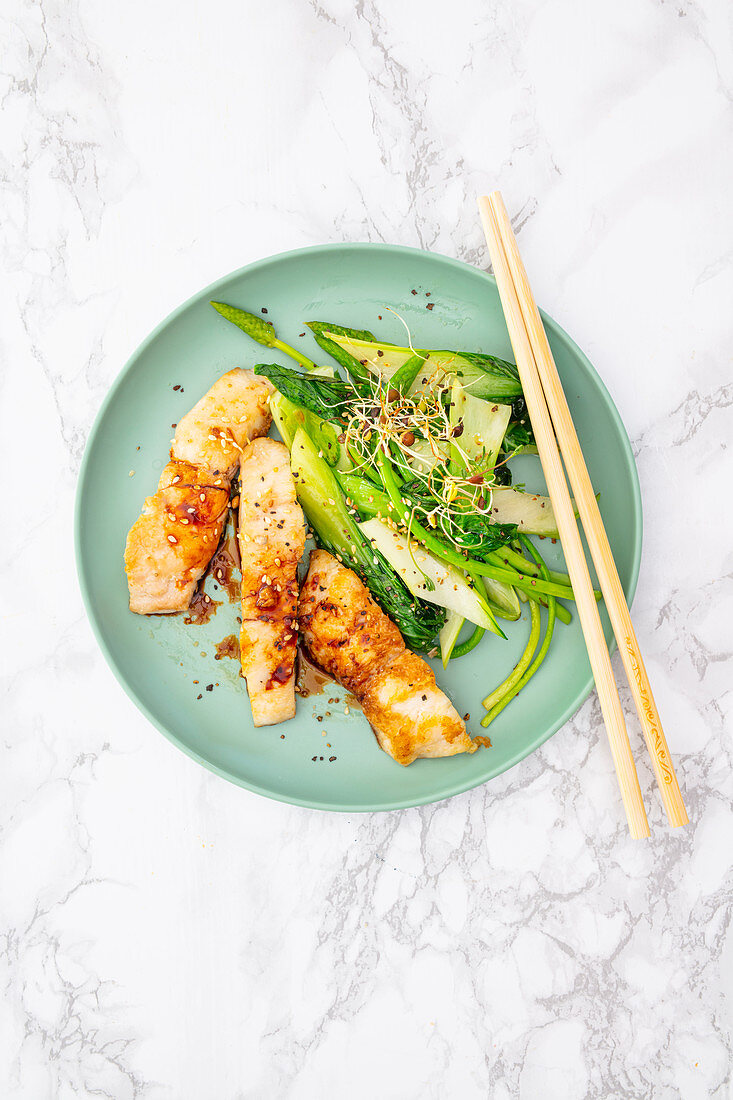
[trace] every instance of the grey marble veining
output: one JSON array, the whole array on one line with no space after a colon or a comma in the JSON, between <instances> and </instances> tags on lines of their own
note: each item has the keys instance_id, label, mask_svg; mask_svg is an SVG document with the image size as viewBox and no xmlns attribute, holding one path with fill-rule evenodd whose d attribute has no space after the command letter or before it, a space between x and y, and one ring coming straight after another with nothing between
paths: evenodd
<instances>
[{"instance_id":1,"label":"grey marble veining","mask_svg":"<svg viewBox=\"0 0 733 1100\"><path fill-rule=\"evenodd\" d=\"M731 699L733 231L733 34L726 0L618 3L382 0L199 4L166 0L113 7L98 0L7 0L0 14L1 389L5 529L1 554L3 689L0 803L0 1096L17 1098L368 1098L721 1100L731 1095ZM473 199L493 185L504 191L539 300L585 348L611 390L632 436L644 495L646 545L634 615L692 819L684 831L667 830L646 763L639 769L653 833L649 844L629 842L595 698L541 750L495 782L443 804L386 815L329 816L267 802L203 772L159 736L125 697L104 664L84 617L74 575L71 521L76 474L92 419L121 364L160 317L209 280L258 256L315 242L369 239L418 245L480 264L487 262Z\"/></svg>"}]
</instances>

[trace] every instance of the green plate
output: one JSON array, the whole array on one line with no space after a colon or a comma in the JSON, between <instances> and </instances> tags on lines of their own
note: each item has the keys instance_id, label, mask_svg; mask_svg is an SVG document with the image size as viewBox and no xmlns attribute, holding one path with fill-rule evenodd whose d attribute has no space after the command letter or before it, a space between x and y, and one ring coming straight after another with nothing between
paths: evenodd
<instances>
[{"instance_id":1,"label":"green plate","mask_svg":"<svg viewBox=\"0 0 733 1100\"><path fill-rule=\"evenodd\" d=\"M495 282L487 274L449 258L404 247L364 244L311 247L258 261L216 282L179 307L147 338L125 366L105 399L88 440L78 484L75 524L78 573L87 612L106 659L127 693L155 726L193 759L241 786L270 797L315 808L346 811L389 810L437 801L487 782L535 750L567 721L589 693L592 679L577 616L568 628L559 623L548 657L536 677L491 726L492 747L444 760L419 761L404 769L382 752L361 713L344 713L343 693L336 689L298 701L297 718L281 726L255 730L237 660L215 658L215 643L237 630L237 606L224 601L208 626L185 626L182 616L140 617L129 612L123 553L126 533L138 515L144 497L154 491L175 424L223 371L260 362L288 361L253 343L207 304L212 297L257 312L266 307L282 338L314 358L324 358L302 322L320 318L370 330L392 342L403 343L404 327L388 306L408 322L414 345L481 350L512 358ZM630 601L638 578L642 525L639 484L629 440L612 400L587 358L555 322L545 316L549 337L581 440L625 591ZM447 671L433 661L437 677L474 734L481 732L482 696L512 669L526 641L529 620L525 609L521 621L507 624L508 642L488 635L474 652L450 664ZM515 479L534 491L545 488L537 458L523 457L513 463ZM544 540L551 564L562 567L561 549ZM216 600L223 597L208 581L208 590Z\"/></svg>"}]
</instances>

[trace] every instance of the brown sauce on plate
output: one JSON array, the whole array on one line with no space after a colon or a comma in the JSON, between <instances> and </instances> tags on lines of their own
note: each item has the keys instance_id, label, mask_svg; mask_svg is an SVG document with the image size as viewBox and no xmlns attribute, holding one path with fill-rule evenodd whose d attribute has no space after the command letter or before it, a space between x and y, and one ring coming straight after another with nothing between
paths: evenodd
<instances>
[{"instance_id":1,"label":"brown sauce on plate","mask_svg":"<svg viewBox=\"0 0 733 1100\"><path fill-rule=\"evenodd\" d=\"M220 586L230 602L236 602L240 597L240 582L232 577L232 572L241 568L236 536L230 532L221 542L209 565L206 575L211 577L214 582Z\"/></svg>"},{"instance_id":2,"label":"brown sauce on plate","mask_svg":"<svg viewBox=\"0 0 733 1100\"><path fill-rule=\"evenodd\" d=\"M323 694L326 685L334 683L331 677L310 659L303 647L299 647L298 654L298 673L296 687L297 693L302 697Z\"/></svg>"},{"instance_id":3,"label":"brown sauce on plate","mask_svg":"<svg viewBox=\"0 0 733 1100\"><path fill-rule=\"evenodd\" d=\"M311 659L304 648L300 646L298 652L298 672L296 684L296 692L302 698L325 694L330 685L336 686L336 681ZM353 694L347 692L342 701L350 709L361 709L359 702ZM329 704L337 700L328 699Z\"/></svg>"},{"instance_id":4,"label":"brown sauce on plate","mask_svg":"<svg viewBox=\"0 0 733 1100\"><path fill-rule=\"evenodd\" d=\"M215 601L199 587L195 593L187 610L188 612L183 620L186 625L204 625L210 621L222 601Z\"/></svg>"},{"instance_id":5,"label":"brown sauce on plate","mask_svg":"<svg viewBox=\"0 0 733 1100\"><path fill-rule=\"evenodd\" d=\"M235 659L240 659L240 646L238 637L234 634L229 634L216 645L215 661L227 657Z\"/></svg>"}]
</instances>

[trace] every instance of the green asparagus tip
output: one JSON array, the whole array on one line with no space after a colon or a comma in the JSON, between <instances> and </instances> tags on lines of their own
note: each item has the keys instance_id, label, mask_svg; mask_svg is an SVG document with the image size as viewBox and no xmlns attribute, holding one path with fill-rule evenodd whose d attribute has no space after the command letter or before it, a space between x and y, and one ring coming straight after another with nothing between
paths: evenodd
<instances>
[{"instance_id":1,"label":"green asparagus tip","mask_svg":"<svg viewBox=\"0 0 733 1100\"><path fill-rule=\"evenodd\" d=\"M254 340L263 346L272 347L276 346L277 336L273 325L266 322L258 316L227 304L211 300L211 306L227 320L234 324Z\"/></svg>"}]
</instances>

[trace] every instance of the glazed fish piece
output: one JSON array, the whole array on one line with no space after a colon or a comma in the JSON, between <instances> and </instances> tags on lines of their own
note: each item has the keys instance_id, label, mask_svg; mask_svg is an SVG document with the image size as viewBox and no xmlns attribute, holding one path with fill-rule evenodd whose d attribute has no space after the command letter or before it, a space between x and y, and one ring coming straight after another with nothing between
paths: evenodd
<instances>
[{"instance_id":1,"label":"glazed fish piece","mask_svg":"<svg viewBox=\"0 0 733 1100\"><path fill-rule=\"evenodd\" d=\"M252 371L237 368L224 374L192 409L178 422L171 448L171 458L207 468L231 479L238 469L243 448L253 439L267 434L272 420L269 404L269 395L275 389L268 380L254 375Z\"/></svg>"},{"instance_id":2,"label":"glazed fish piece","mask_svg":"<svg viewBox=\"0 0 733 1100\"><path fill-rule=\"evenodd\" d=\"M164 468L156 494L146 499L141 515L128 534L125 552L125 563L130 593L130 610L139 614L174 613L188 608L197 585L217 547L228 512L229 498L229 480L220 475L212 477L206 469L181 462L171 461Z\"/></svg>"},{"instance_id":3,"label":"glazed fish piece","mask_svg":"<svg viewBox=\"0 0 733 1100\"><path fill-rule=\"evenodd\" d=\"M163 470L156 493L146 499L140 516L128 534L124 557L130 595L130 610L139 614L165 614L187 609L199 582L217 548L228 510L231 480L238 467L242 448L253 438L268 432L271 420L268 402L271 385L249 371L235 369L222 376L178 425L171 449L169 462Z\"/></svg>"},{"instance_id":4,"label":"glazed fish piece","mask_svg":"<svg viewBox=\"0 0 733 1100\"><path fill-rule=\"evenodd\" d=\"M437 687L433 672L426 663L406 648L399 630L375 603L357 575L324 551L318 550L311 554L308 573L301 591L299 621L302 638L313 660L357 697L382 749L405 766L419 758L451 756L463 752L473 753L478 746L466 732L465 724L445 694Z\"/></svg>"},{"instance_id":5,"label":"glazed fish piece","mask_svg":"<svg viewBox=\"0 0 733 1100\"><path fill-rule=\"evenodd\" d=\"M305 547L305 526L303 513L298 503L287 449L284 444L268 438L253 440L243 452L240 469L239 542L242 576L241 590L242 620L240 639L242 673L245 677L255 726L273 725L295 716L295 665L298 635L297 616L298 594L297 569Z\"/></svg>"}]
</instances>

